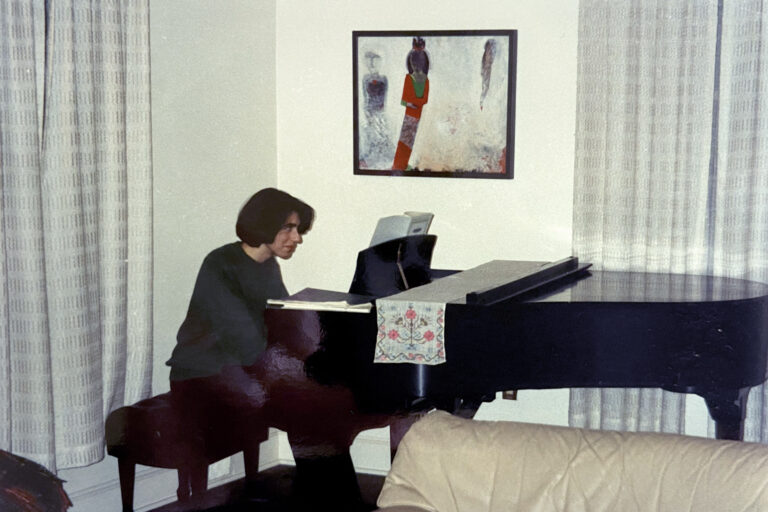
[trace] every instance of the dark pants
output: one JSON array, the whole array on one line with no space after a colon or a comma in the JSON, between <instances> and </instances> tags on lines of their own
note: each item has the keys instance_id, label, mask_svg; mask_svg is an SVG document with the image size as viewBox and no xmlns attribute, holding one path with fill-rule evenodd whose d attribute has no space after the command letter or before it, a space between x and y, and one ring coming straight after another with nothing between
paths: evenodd
<instances>
[{"instance_id":1,"label":"dark pants","mask_svg":"<svg viewBox=\"0 0 768 512\"><path fill-rule=\"evenodd\" d=\"M257 379L252 376L247 367L228 367L219 375L170 382L172 403L185 434L195 441L189 444L198 452L188 455L192 458L204 458L206 453L214 452L216 443L231 443L234 439L243 449L246 473L253 476L258 473L258 452L260 443L266 439L268 425L262 411L264 404L263 390Z\"/></svg>"}]
</instances>

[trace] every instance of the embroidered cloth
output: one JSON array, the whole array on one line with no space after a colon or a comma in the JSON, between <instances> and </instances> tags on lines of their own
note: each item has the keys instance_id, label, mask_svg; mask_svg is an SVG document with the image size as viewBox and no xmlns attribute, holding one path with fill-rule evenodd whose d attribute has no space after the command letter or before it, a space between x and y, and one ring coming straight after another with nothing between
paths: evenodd
<instances>
[{"instance_id":1,"label":"embroidered cloth","mask_svg":"<svg viewBox=\"0 0 768 512\"><path fill-rule=\"evenodd\" d=\"M445 362L444 333L444 319L445 303L377 300L378 335L374 361L391 363L406 362L435 365Z\"/></svg>"},{"instance_id":2,"label":"embroidered cloth","mask_svg":"<svg viewBox=\"0 0 768 512\"><path fill-rule=\"evenodd\" d=\"M543 262L528 262L495 260L474 268L444 277L429 284L411 289L376 301L378 329L374 362L385 363L410 363L436 365L446 362L445 329L445 312L447 304L466 304L466 294L494 287L520 278L541 267Z\"/></svg>"}]
</instances>

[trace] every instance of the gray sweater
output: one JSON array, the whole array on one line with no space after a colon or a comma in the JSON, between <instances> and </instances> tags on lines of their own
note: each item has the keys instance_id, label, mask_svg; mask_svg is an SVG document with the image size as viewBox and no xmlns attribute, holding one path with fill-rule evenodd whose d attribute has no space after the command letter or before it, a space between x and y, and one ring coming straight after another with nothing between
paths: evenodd
<instances>
[{"instance_id":1,"label":"gray sweater","mask_svg":"<svg viewBox=\"0 0 768 512\"><path fill-rule=\"evenodd\" d=\"M279 266L273 257L260 264L250 258L243 250L238 241L214 250L206 256L198 274L186 317L177 334L177 343L167 364L171 367L170 380L180 380L215 375L221 372L222 367L231 365L246 366L253 364L266 347L266 330L263 316L267 299L284 297L288 295L282 280Z\"/></svg>"}]
</instances>

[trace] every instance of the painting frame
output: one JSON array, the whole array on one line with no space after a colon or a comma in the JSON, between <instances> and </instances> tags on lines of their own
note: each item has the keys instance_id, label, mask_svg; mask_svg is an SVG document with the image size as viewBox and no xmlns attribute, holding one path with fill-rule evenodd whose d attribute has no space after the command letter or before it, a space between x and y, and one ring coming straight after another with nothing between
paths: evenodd
<instances>
[{"instance_id":1,"label":"painting frame","mask_svg":"<svg viewBox=\"0 0 768 512\"><path fill-rule=\"evenodd\" d=\"M514 175L514 156L517 50L517 29L477 30L352 31L354 175L371 176L442 177L488 179L512 179ZM422 103L408 101L412 98L421 99ZM405 79L402 89L398 82ZM389 70L381 74L380 67Z\"/></svg>"}]
</instances>

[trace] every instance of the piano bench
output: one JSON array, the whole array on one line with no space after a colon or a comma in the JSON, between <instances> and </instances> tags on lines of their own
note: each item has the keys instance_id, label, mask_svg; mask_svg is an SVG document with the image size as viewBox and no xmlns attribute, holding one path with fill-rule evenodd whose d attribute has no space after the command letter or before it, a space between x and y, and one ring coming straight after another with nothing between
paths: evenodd
<instances>
[{"instance_id":1,"label":"piano bench","mask_svg":"<svg viewBox=\"0 0 768 512\"><path fill-rule=\"evenodd\" d=\"M215 429L204 429L204 439L194 441L184 434L189 431L188 425L182 425L171 403L170 393L164 393L115 410L109 414L105 426L107 453L118 459L122 506L123 512L132 511L136 464L177 470L179 484L177 495L180 502L186 502L200 497L207 490L207 475L208 465L244 450L242 446L227 432L220 432ZM249 451L246 463L246 478L258 470L258 443L267 437L266 427L263 432L254 432L254 447ZM194 446L202 441L203 446Z\"/></svg>"}]
</instances>

